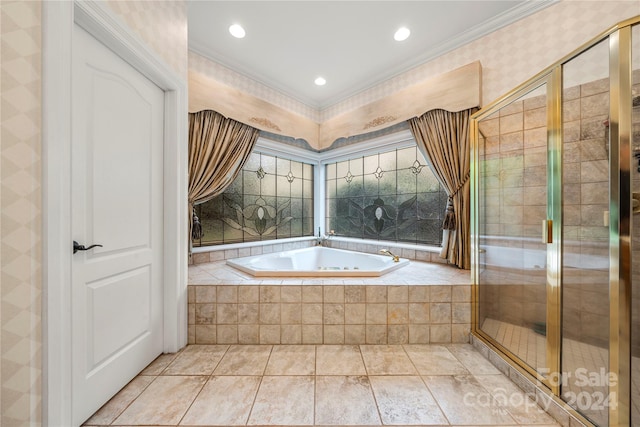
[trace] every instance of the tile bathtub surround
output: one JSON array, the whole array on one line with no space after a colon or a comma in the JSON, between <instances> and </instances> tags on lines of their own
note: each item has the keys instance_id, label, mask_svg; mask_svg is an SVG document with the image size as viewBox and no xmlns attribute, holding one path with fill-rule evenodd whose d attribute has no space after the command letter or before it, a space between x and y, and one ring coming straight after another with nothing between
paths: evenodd
<instances>
[{"instance_id":1,"label":"tile bathtub surround","mask_svg":"<svg viewBox=\"0 0 640 427\"><path fill-rule=\"evenodd\" d=\"M239 249L232 249L228 250L211 248L211 250L192 253L188 263L191 265L196 265L236 258L241 257L265 254L312 247L316 245L316 239L309 240L283 243L276 241L272 244L253 246L249 242L245 246ZM334 248L374 254L379 254L379 250L383 248L389 249L400 257L418 261L447 264L447 260L440 258L439 251L432 251L395 247L393 242L382 242L379 244L370 244L358 243L354 240L330 240L325 242L326 247Z\"/></svg>"},{"instance_id":2,"label":"tile bathtub surround","mask_svg":"<svg viewBox=\"0 0 640 427\"><path fill-rule=\"evenodd\" d=\"M311 247L316 245L316 239L282 243L275 240L273 244L252 246L248 243L240 249L216 249L213 245L210 250L202 252L193 252L189 260L189 265L195 265L235 258L272 253Z\"/></svg>"},{"instance_id":3,"label":"tile bathtub surround","mask_svg":"<svg viewBox=\"0 0 640 427\"><path fill-rule=\"evenodd\" d=\"M398 344L461 343L468 342L471 318L471 290L467 271L444 265L417 262L379 278L253 278L220 262L190 266L189 302L189 344Z\"/></svg>"},{"instance_id":4,"label":"tile bathtub surround","mask_svg":"<svg viewBox=\"0 0 640 427\"><path fill-rule=\"evenodd\" d=\"M528 397L536 395L521 392L508 377L495 370L476 370L488 362L482 354L469 344L449 344L445 345L354 345L282 346L260 345L210 346L204 345L188 346L177 354L162 355L90 418L83 426L126 425L205 426L224 425L459 425L498 424L516 426L558 427L557 423ZM189 373L181 374L174 369L188 360L192 362Z\"/></svg>"}]
</instances>

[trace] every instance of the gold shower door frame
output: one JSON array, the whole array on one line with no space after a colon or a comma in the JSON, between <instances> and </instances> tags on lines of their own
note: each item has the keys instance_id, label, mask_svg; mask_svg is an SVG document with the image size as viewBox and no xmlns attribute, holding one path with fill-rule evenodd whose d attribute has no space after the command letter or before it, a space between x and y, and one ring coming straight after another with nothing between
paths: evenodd
<instances>
[{"instance_id":1,"label":"gold shower door frame","mask_svg":"<svg viewBox=\"0 0 640 427\"><path fill-rule=\"evenodd\" d=\"M477 286L479 282L479 244L478 240L479 220L479 199L478 195L480 178L479 174L478 123L484 118L490 116L514 101L542 87L546 87L547 133L547 208L546 217L550 243L547 243L546 306L547 315L546 356L546 367L551 373L559 372L560 359L556 357L560 343L560 297L559 286L560 282L561 206L561 191L556 191L556 187L561 189L561 156L559 136L561 132L557 92L561 92L561 81L557 70L552 70L531 80L528 84L521 86L489 107L481 110L472 117L472 142L471 146L472 200L471 208L472 226L472 270L474 289L472 320L474 332L497 348L538 380L553 390L559 387L546 377L539 374L534 367L521 361L519 357L492 337L480 329L477 306L478 301Z\"/></svg>"},{"instance_id":2,"label":"gold shower door frame","mask_svg":"<svg viewBox=\"0 0 640 427\"><path fill-rule=\"evenodd\" d=\"M609 373L616 376L618 381L610 385L609 391L615 402L609 406L609 425L613 427L631 426L631 311L632 249L631 245L632 227L632 197L631 167L633 157L631 144L632 126L632 26L640 24L640 15L618 24L600 35L473 115L471 120L471 216L472 334L498 350L509 364L545 386L550 397L587 425L592 425L586 418L563 402L560 396L560 385L542 375L479 328L479 280L480 276L479 171L479 123L515 100L543 85L547 84L547 221L552 234L551 243L547 244L546 306L547 319L546 364L551 373L561 373L562 245L562 83L563 65L600 42L609 39L610 92L609 221L609 307L610 316L609 339Z\"/></svg>"}]
</instances>

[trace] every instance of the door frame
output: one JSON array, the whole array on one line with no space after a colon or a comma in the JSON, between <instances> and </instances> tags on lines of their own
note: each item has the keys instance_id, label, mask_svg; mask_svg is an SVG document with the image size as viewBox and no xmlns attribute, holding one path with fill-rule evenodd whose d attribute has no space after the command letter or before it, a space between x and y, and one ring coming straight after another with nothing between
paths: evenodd
<instances>
[{"instance_id":1,"label":"door frame","mask_svg":"<svg viewBox=\"0 0 640 427\"><path fill-rule=\"evenodd\" d=\"M187 88L185 80L178 75L106 6L94 1L83 0L70 2L43 2L42 24L43 59L42 112L42 192L43 196L42 265L43 293L42 299L43 351L42 382L43 426L71 425L72 416L71 297L71 122L71 64L73 26L78 24L162 89L165 95L163 182L164 191L163 214L164 251L163 256L163 352L175 352L187 343L186 285L187 281L187 113Z\"/></svg>"}]
</instances>

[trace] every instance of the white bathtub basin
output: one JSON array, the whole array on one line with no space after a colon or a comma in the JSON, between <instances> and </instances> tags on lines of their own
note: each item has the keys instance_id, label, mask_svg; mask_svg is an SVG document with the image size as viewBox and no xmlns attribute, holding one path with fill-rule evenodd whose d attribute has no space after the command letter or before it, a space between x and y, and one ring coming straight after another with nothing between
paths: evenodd
<instances>
[{"instance_id":1,"label":"white bathtub basin","mask_svg":"<svg viewBox=\"0 0 640 427\"><path fill-rule=\"evenodd\" d=\"M409 264L409 259L402 259L398 262L394 262L390 256L378 255L321 247L306 248L282 252L226 260L227 264L254 276L260 277L277 276L331 277L342 276L361 276L376 277Z\"/></svg>"}]
</instances>

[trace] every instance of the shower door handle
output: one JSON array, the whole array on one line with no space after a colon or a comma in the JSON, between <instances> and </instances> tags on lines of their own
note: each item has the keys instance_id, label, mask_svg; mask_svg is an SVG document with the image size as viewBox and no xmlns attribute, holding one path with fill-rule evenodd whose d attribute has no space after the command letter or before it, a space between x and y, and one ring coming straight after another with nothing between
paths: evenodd
<instances>
[{"instance_id":1,"label":"shower door handle","mask_svg":"<svg viewBox=\"0 0 640 427\"><path fill-rule=\"evenodd\" d=\"M632 213L635 214L640 213L640 193L638 192L633 192L632 195Z\"/></svg>"},{"instance_id":2,"label":"shower door handle","mask_svg":"<svg viewBox=\"0 0 640 427\"><path fill-rule=\"evenodd\" d=\"M542 243L545 244L553 243L553 221L549 219L546 219L542 221Z\"/></svg>"}]
</instances>

